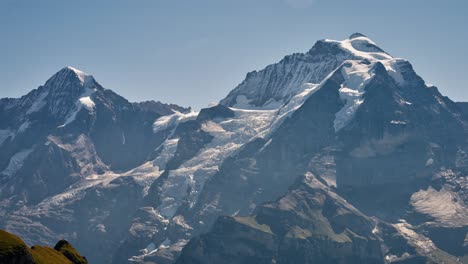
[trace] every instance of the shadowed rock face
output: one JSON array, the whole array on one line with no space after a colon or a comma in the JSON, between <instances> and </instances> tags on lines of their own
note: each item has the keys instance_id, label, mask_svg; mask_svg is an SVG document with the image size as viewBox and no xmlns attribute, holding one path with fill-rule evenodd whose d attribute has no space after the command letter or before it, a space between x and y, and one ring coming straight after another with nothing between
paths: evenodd
<instances>
[{"instance_id":1,"label":"shadowed rock face","mask_svg":"<svg viewBox=\"0 0 468 264\"><path fill-rule=\"evenodd\" d=\"M372 234L372 221L360 213L334 193L316 178L311 173L293 185L288 193L274 202L257 207L252 216L244 217L220 217L216 222L209 233L192 240L185 248L177 263L318 263L383 263L378 238Z\"/></svg>"},{"instance_id":2,"label":"shadowed rock face","mask_svg":"<svg viewBox=\"0 0 468 264\"><path fill-rule=\"evenodd\" d=\"M97 84L94 79L76 70L67 68L44 86L19 99L1 99L0 105L0 169L2 173L0 185L0 224L24 237L27 242L53 243L57 237L64 237L96 263L247 263L458 263L466 260L468 151L466 106L442 96L435 87L428 87L408 62L391 56L362 34L354 34L344 41L320 40L308 53L291 55L259 72L249 73L244 81L217 105L196 113L184 108L154 102L132 103ZM64 97L72 98L66 109L58 107Z\"/></svg>"},{"instance_id":3,"label":"shadowed rock face","mask_svg":"<svg viewBox=\"0 0 468 264\"><path fill-rule=\"evenodd\" d=\"M0 197L6 198L17 196L28 203L36 203L48 196L58 193L73 183L94 173L100 174L109 169L116 171L128 170L141 164L162 141L162 137L155 134L152 129L154 120L161 116L159 112L163 113L172 112L170 105L158 105L159 113L149 107L141 107L137 104L133 104L111 91L103 88L91 76L72 68L68 67L58 72L47 81L45 85L20 98L3 100L0 106L0 129L11 131L11 135L3 140L0 146L0 179L2 183ZM16 164L18 168L14 170L8 168ZM13 158L19 153L25 155ZM28 165L21 167L19 162Z\"/></svg>"},{"instance_id":4,"label":"shadowed rock face","mask_svg":"<svg viewBox=\"0 0 468 264\"><path fill-rule=\"evenodd\" d=\"M144 110L148 112L153 112L161 116L173 114L175 110L176 111L183 113L187 113L191 111L190 107L187 108L183 107L173 104L166 104L159 101L143 101L145 102L141 102L133 103L133 104Z\"/></svg>"},{"instance_id":5,"label":"shadowed rock face","mask_svg":"<svg viewBox=\"0 0 468 264\"><path fill-rule=\"evenodd\" d=\"M350 125L339 133L340 140L344 145L343 152L338 156L337 179L337 184L342 187L361 187L399 183L404 184L423 178L428 178L436 164L426 165L429 158L445 164L451 164L455 157L457 148L464 143L465 135L463 125L452 112L450 108L442 106L436 99L439 95L434 96L430 90L421 84L402 88L398 86L384 70L380 68L379 72L367 86L363 102ZM406 94L411 88L418 96ZM434 150L435 145L444 146L442 149Z\"/></svg>"},{"instance_id":6,"label":"shadowed rock face","mask_svg":"<svg viewBox=\"0 0 468 264\"><path fill-rule=\"evenodd\" d=\"M287 56L278 63L270 65L261 71L255 71L248 73L244 81L227 95L220 103L230 107L238 107L242 108L248 106L252 107L267 108L273 108L286 102L296 93L304 83L319 83L328 75L343 63L346 59L356 59L357 57L340 49L338 45L328 43L325 41L318 41L306 54L298 53Z\"/></svg>"},{"instance_id":7,"label":"shadowed rock face","mask_svg":"<svg viewBox=\"0 0 468 264\"><path fill-rule=\"evenodd\" d=\"M82 250L94 261L101 263L112 254L102 252L113 252L123 235L121 231L106 233L105 225L112 230L126 229L130 223L130 216L143 199L144 185L130 177L119 179L107 178L106 188L99 190L102 185L79 185L84 182L92 183L86 178L105 179L104 174L126 172L146 162L167 135L153 132L153 122L163 115L172 114L176 111L189 111L185 108L154 102L132 103L111 91L103 88L93 77L70 67L66 67L55 74L42 86L18 99L0 99L0 224L9 230L19 234L30 244L40 243L53 244L57 237L66 237ZM59 203L76 193L70 189L76 188L83 191L74 202ZM153 174L147 179L155 179Z\"/></svg>"},{"instance_id":8,"label":"shadowed rock face","mask_svg":"<svg viewBox=\"0 0 468 264\"><path fill-rule=\"evenodd\" d=\"M225 260L231 263L313 263L318 259L323 263L340 263L340 256L347 256L347 263L408 263L445 262L456 263L467 254L464 244L467 222L458 218L459 214L467 217L465 192L467 184L462 159L466 142L466 120L461 106L440 95L435 87L427 87L408 62L400 61L396 63L400 73L399 79L381 63L369 63L364 60L357 63L359 68L368 68L370 78L363 84L362 97L351 120L341 129L336 130L336 119L342 108L349 105L340 97L352 78L342 73L347 67L335 71L273 134L268 142L260 140L253 141L237 154L224 162L219 172L206 184L197 209L203 222L214 222L213 229L191 240L177 262L182 263L207 263ZM287 214L268 203L281 191L288 197L297 192L297 186L290 187L296 177L310 172L318 173L314 178L326 185L334 196L346 199L346 205L354 209L353 213L338 214L336 218L330 217L337 206L329 199L317 206L324 217L319 220L314 216L305 215L299 208L293 207L293 214ZM321 221L333 227L335 234L349 230L372 245L354 241L347 252L345 245L335 259L325 253L327 242L294 242L286 248L287 227L306 218L317 224ZM203 204L211 204L235 217L222 217L215 221L216 215L203 210ZM459 231L461 236L442 239L440 231L452 234ZM358 245L374 249L373 253L358 250ZM364 259L351 253L364 252L369 259ZM328 167L318 164L317 160L331 162ZM455 198L451 201L441 201L451 195ZM298 230L303 233L311 232L306 228ZM362 221L368 217L376 217L371 221ZM439 208L448 207L439 213ZM375 47L366 47L376 51ZM314 192L307 190L308 195Z\"/></svg>"}]
</instances>

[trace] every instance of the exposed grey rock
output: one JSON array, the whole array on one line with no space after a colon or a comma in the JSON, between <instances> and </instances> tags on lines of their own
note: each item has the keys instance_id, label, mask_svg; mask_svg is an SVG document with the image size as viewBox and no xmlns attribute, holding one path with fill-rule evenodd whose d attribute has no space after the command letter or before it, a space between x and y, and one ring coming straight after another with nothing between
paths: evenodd
<instances>
[{"instance_id":1,"label":"exposed grey rock","mask_svg":"<svg viewBox=\"0 0 468 264\"><path fill-rule=\"evenodd\" d=\"M465 106L441 95L437 88L425 84L408 61L391 57L363 34L354 34L344 41L320 40L308 53L291 55L261 71L249 73L244 81L216 106L194 113L185 108L153 102L132 103L102 87L91 77L71 68L62 70L42 87L19 99L0 99L0 198L0 224L24 237L29 242L47 243L58 236L68 239L94 263L174 263L187 243L178 263L250 262L255 263L341 263L457 263L466 258L468 185L467 111Z\"/></svg>"}]
</instances>

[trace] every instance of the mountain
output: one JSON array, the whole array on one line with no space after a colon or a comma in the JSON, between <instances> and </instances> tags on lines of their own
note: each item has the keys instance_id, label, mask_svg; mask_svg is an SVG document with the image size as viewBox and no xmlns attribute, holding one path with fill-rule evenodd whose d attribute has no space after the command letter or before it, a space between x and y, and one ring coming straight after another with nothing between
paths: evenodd
<instances>
[{"instance_id":1,"label":"mountain","mask_svg":"<svg viewBox=\"0 0 468 264\"><path fill-rule=\"evenodd\" d=\"M88 263L85 257L81 256L72 245L65 240L60 240L54 248L35 245L30 248L17 236L2 230L0 230L0 259L1 263L11 263L34 264L50 264L57 263L64 264L68 263L73 264L84 264Z\"/></svg>"},{"instance_id":2,"label":"mountain","mask_svg":"<svg viewBox=\"0 0 468 264\"><path fill-rule=\"evenodd\" d=\"M467 130L468 117L466 103L454 103L418 76L409 61L391 56L363 34L356 33L344 40L319 40L308 52L290 55L260 71L252 72L217 105L195 112L190 109L156 102L131 103L99 85L92 77L72 68L65 68L51 78L45 85L18 99L1 99L0 128L1 181L0 226L21 235L28 242L49 244L58 236L70 241L93 262L102 263L410 263L468 263Z\"/></svg>"},{"instance_id":3,"label":"mountain","mask_svg":"<svg viewBox=\"0 0 468 264\"><path fill-rule=\"evenodd\" d=\"M163 132L153 133L153 122L159 117L179 111L186 112L190 110L174 105L168 105L157 102L131 103L112 91L104 88L91 76L71 67L65 67L50 78L44 85L17 99L1 99L0 104L0 189L2 225L9 230L19 234L30 244L39 243L50 244L58 237L69 237L77 233L94 237L95 227L89 230L89 221L97 221L88 204L74 204L72 208L65 208L66 199L74 194L93 197L89 202L98 206L102 203L107 208L120 201L112 189L107 201L100 198L100 192L92 186L111 183L118 187L117 181L112 181L118 173L124 173L137 167L149 160L166 136ZM149 166L147 173L141 173L136 181L122 181L122 198L125 203L115 206L116 212L122 210L121 214L125 214L126 206L131 207L136 204L135 200L141 199L144 187L142 182L151 181L156 175L150 171L158 171L157 167ZM37 210L45 204L57 206L57 212L50 212L46 209ZM34 231L24 229L31 224ZM107 214L104 208L100 208L103 215ZM106 243L97 238L95 243ZM8 215L16 211L17 215ZM114 221L123 221L118 217ZM82 240L85 245L91 244ZM114 215L105 217L112 219Z\"/></svg>"},{"instance_id":4,"label":"mountain","mask_svg":"<svg viewBox=\"0 0 468 264\"><path fill-rule=\"evenodd\" d=\"M355 34L345 41L319 41L316 46L329 45L328 51L338 49L351 55L317 85L303 89L308 98L269 136L252 143L241 153L224 162L219 171L205 186L200 206L195 212L206 221L207 212L203 208L208 204L234 217L217 220L209 233L196 238L189 243L178 262L183 263L214 263L222 259L224 263L312 263L317 260L321 263L339 263L345 259L354 263L368 263L429 261L455 263L467 253L466 243L467 225L465 164L463 160L466 143L466 121L459 106L440 94L435 87L427 87L408 62L390 56L361 34ZM293 185L299 175L309 175L303 184L310 185L309 181L317 182L304 194L303 188ZM269 72L269 68L286 69L283 61L258 73L271 82L268 76L277 76L282 74ZM341 198L315 196L315 189L327 189L327 195L334 193ZM391 248L404 243L391 241L398 234L408 246L404 250ZM307 80L306 75L300 71L290 78ZM379 234L378 225L385 225L390 234ZM376 240L383 251L377 254L374 249ZM234 91L242 91L250 76ZM344 236L342 245L337 245L337 235ZM222 103L231 104L232 92ZM258 240L259 225L265 239ZM245 108L258 109L259 105L249 104ZM339 199L344 199L349 205L338 205ZM360 214L375 218L366 222ZM337 248L344 249L337 257L334 252ZM350 233L365 240L357 241ZM247 221L237 215L248 216ZM333 230L323 229L328 224ZM292 101L288 96L281 100ZM279 193L287 193L280 199ZM354 249L346 252L347 247Z\"/></svg>"}]
</instances>

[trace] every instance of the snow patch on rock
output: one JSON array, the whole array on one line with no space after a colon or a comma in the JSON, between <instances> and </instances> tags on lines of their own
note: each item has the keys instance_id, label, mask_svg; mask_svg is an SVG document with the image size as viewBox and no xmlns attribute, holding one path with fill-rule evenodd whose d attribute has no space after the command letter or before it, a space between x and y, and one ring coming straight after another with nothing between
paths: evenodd
<instances>
[{"instance_id":1,"label":"snow patch on rock","mask_svg":"<svg viewBox=\"0 0 468 264\"><path fill-rule=\"evenodd\" d=\"M81 83L81 85L86 86L92 82L93 82L94 78L86 73L73 67L69 66L66 67L66 68L74 72L80 81Z\"/></svg>"},{"instance_id":2,"label":"snow patch on rock","mask_svg":"<svg viewBox=\"0 0 468 264\"><path fill-rule=\"evenodd\" d=\"M218 167L225 158L232 155L243 145L256 138L269 138L272 133L296 110L304 103L307 98L320 88L320 84L305 83L301 89L302 92L292 97L285 105L278 109L269 110L229 108L234 111L234 118L221 119L208 121L202 124L202 130L209 133L215 138L193 158L183 164L177 169L170 172L168 177L161 189L164 191L161 194L162 202L158 208L162 215L170 219L187 198L190 206L194 206L203 187L206 180L218 171ZM160 129L172 126L166 124L175 121L171 121L174 117L168 117L162 119L158 119L157 124Z\"/></svg>"},{"instance_id":3,"label":"snow patch on rock","mask_svg":"<svg viewBox=\"0 0 468 264\"><path fill-rule=\"evenodd\" d=\"M342 49L356 57L369 60L371 62L378 62L382 63L389 74L397 83L402 84L404 83L404 79L398 67L398 63L405 61L400 58L395 58L378 48L375 42L362 35L356 37L340 41L332 40L325 40L326 42L338 44Z\"/></svg>"},{"instance_id":4,"label":"snow patch on rock","mask_svg":"<svg viewBox=\"0 0 468 264\"><path fill-rule=\"evenodd\" d=\"M342 70L342 74L345 80L339 90L340 98L346 103L335 115L334 125L335 131L338 131L347 125L352 119L356 111L363 102L364 89L366 85L373 76L372 70L373 64L364 64L358 61L348 61L343 64Z\"/></svg>"},{"instance_id":5,"label":"snow patch on rock","mask_svg":"<svg viewBox=\"0 0 468 264\"><path fill-rule=\"evenodd\" d=\"M89 111L89 112L93 112L95 108L95 104L93 100L92 102L91 95L97 90L93 89L86 88L85 91L80 97L75 104L75 109L69 114L68 115L63 125L60 125L59 128L64 127L71 123L75 120L77 115L81 110L83 107Z\"/></svg>"},{"instance_id":6,"label":"snow patch on rock","mask_svg":"<svg viewBox=\"0 0 468 264\"><path fill-rule=\"evenodd\" d=\"M95 104L90 97L91 96L87 96L79 98L79 100L81 104L82 105L89 111L93 111L95 106Z\"/></svg>"},{"instance_id":7,"label":"snow patch on rock","mask_svg":"<svg viewBox=\"0 0 468 264\"><path fill-rule=\"evenodd\" d=\"M171 129L177 126L178 124L183 123L187 121L196 119L198 112L181 113L182 112L175 111L175 113L171 115L163 116L159 118L154 122L153 127L153 132L156 133L167 129Z\"/></svg>"},{"instance_id":8,"label":"snow patch on rock","mask_svg":"<svg viewBox=\"0 0 468 264\"><path fill-rule=\"evenodd\" d=\"M162 192L160 194L162 201L157 210L164 216L168 218L172 218L177 210L187 198L189 202L189 206L194 206L202 189L206 180L218 171L218 167L225 158L231 155L241 146L259 135L267 129L275 116L277 111L273 110L250 110L236 109L232 108L235 114L233 118L208 121L202 124L202 129L206 132L210 133L213 137L212 141L208 144L193 158L185 162L178 168L170 172L168 177L161 188Z\"/></svg>"}]
</instances>

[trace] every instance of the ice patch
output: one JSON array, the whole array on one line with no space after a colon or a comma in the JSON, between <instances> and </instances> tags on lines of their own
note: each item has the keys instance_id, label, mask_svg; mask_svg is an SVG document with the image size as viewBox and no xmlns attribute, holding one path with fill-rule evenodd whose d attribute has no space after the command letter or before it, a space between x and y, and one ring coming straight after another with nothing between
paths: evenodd
<instances>
[{"instance_id":1,"label":"ice patch","mask_svg":"<svg viewBox=\"0 0 468 264\"><path fill-rule=\"evenodd\" d=\"M346 79L339 90L340 98L346 103L335 115L334 125L335 131L338 131L347 125L352 119L356 111L363 102L364 89L369 80L373 77L373 73L371 71L372 65L363 64L358 61L348 61L343 64L342 75Z\"/></svg>"},{"instance_id":2,"label":"ice patch","mask_svg":"<svg viewBox=\"0 0 468 264\"><path fill-rule=\"evenodd\" d=\"M212 121L208 121L202 124L202 130L209 133L222 133L227 131L223 129L223 127L216 123Z\"/></svg>"},{"instance_id":3,"label":"ice patch","mask_svg":"<svg viewBox=\"0 0 468 264\"><path fill-rule=\"evenodd\" d=\"M92 100L90 96L97 90L93 89L86 88L85 91L77 101L75 104L75 110L68 115L63 125L60 125L59 128L64 127L69 124L73 122L76 118L76 116L84 106L89 112L93 112L95 107L95 103Z\"/></svg>"},{"instance_id":4,"label":"ice patch","mask_svg":"<svg viewBox=\"0 0 468 264\"><path fill-rule=\"evenodd\" d=\"M175 113L171 115L163 116L159 118L154 122L153 127L153 132L155 133L171 128L173 128L179 124L187 121L196 119L198 112L180 113L182 112L175 111Z\"/></svg>"},{"instance_id":5,"label":"ice patch","mask_svg":"<svg viewBox=\"0 0 468 264\"><path fill-rule=\"evenodd\" d=\"M404 121L398 120L391 120L390 123L392 124L399 125L403 125L408 124Z\"/></svg>"},{"instance_id":6,"label":"ice patch","mask_svg":"<svg viewBox=\"0 0 468 264\"><path fill-rule=\"evenodd\" d=\"M218 171L218 167L225 158L233 154L241 146L259 135L269 128L277 113L277 110L244 110L231 108L235 114L233 118L209 121L202 124L202 129L213 136L212 141L208 144L193 158L183 163L180 167L175 170L170 171L169 176L161 188L161 204L157 209L165 218L172 218L179 207L185 200L189 200L189 206L194 206L203 187L206 180Z\"/></svg>"},{"instance_id":7,"label":"ice patch","mask_svg":"<svg viewBox=\"0 0 468 264\"><path fill-rule=\"evenodd\" d=\"M269 129L263 129L261 133L257 136L269 139L271 134L288 118L299 108L301 107L306 100L320 88L321 84L305 83L301 92L294 96L282 107L277 110L271 121L271 125L270 125Z\"/></svg>"},{"instance_id":8,"label":"ice patch","mask_svg":"<svg viewBox=\"0 0 468 264\"><path fill-rule=\"evenodd\" d=\"M90 97L91 96L84 96L86 97L81 97L79 100L80 102L87 110L92 111L94 110L95 104Z\"/></svg>"},{"instance_id":9,"label":"ice patch","mask_svg":"<svg viewBox=\"0 0 468 264\"><path fill-rule=\"evenodd\" d=\"M65 67L67 68L75 73L79 80L80 80L81 84L85 86L90 83L94 80L92 76L87 74L86 73L75 68L70 66Z\"/></svg>"},{"instance_id":10,"label":"ice patch","mask_svg":"<svg viewBox=\"0 0 468 264\"><path fill-rule=\"evenodd\" d=\"M153 161L147 162L133 169L123 173L117 173L110 171L108 171L103 174L87 174L87 177L69 187L66 191L46 199L40 203L33 211L47 211L57 207L62 207L64 203L76 201L82 198L90 188L106 188L109 186L110 182L120 177L131 177L142 187L143 195L147 195L149 188L155 179L157 179L163 171L159 168L163 168L167 162L174 154L176 149L178 140L176 138L171 140L166 140L161 147L160 155ZM59 147L71 150L74 146L58 144ZM82 142L77 143L76 145L85 144L87 143L83 139ZM57 144L57 142L51 141L51 143ZM86 154L82 155L79 156L86 156ZM87 159L81 159L84 161Z\"/></svg>"},{"instance_id":11,"label":"ice patch","mask_svg":"<svg viewBox=\"0 0 468 264\"><path fill-rule=\"evenodd\" d=\"M206 180L218 171L218 167L225 158L233 154L244 144L258 137L265 138L269 138L270 134L285 120L296 110L303 104L305 100L315 92L319 88L318 84L306 83L303 87L301 92L290 99L283 107L273 110L252 110L231 108L235 114L233 118L208 121L202 124L202 130L209 133L215 138L192 159L184 163L177 169L170 172L168 177L161 189L161 196L162 202L157 209L164 216L168 218L172 218L179 207L185 200L189 200L189 206L194 206L203 187ZM158 119L159 126L167 127L165 124L171 121L165 118L162 121Z\"/></svg>"},{"instance_id":12,"label":"ice patch","mask_svg":"<svg viewBox=\"0 0 468 264\"><path fill-rule=\"evenodd\" d=\"M435 161L431 158L429 158L426 162L426 166L431 166L434 162Z\"/></svg>"},{"instance_id":13,"label":"ice patch","mask_svg":"<svg viewBox=\"0 0 468 264\"><path fill-rule=\"evenodd\" d=\"M401 104L412 105L412 103L404 100L402 99L400 99L400 102Z\"/></svg>"},{"instance_id":14,"label":"ice patch","mask_svg":"<svg viewBox=\"0 0 468 264\"><path fill-rule=\"evenodd\" d=\"M399 58L395 58L390 55L379 49L373 41L368 38L364 36L359 36L361 37L357 37L341 41L331 40L325 40L325 41L338 44L341 48L350 53L358 57L369 60L371 62L378 62L382 63L389 74L396 82L400 84L404 83L404 79L399 70L398 63L405 60Z\"/></svg>"}]
</instances>

